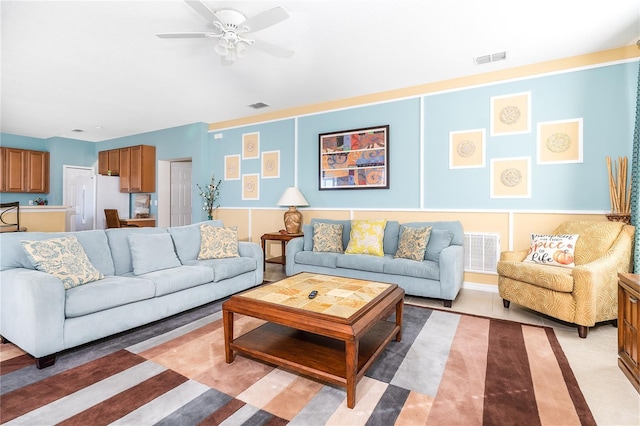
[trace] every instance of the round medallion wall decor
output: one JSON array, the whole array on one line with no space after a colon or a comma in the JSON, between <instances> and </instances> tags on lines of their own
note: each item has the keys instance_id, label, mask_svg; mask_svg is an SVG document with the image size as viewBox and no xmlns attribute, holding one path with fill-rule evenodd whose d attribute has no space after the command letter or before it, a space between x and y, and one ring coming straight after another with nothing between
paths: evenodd
<instances>
[{"instance_id":1,"label":"round medallion wall decor","mask_svg":"<svg viewBox=\"0 0 640 426\"><path fill-rule=\"evenodd\" d=\"M569 135L565 133L555 133L551 135L546 139L546 146L549 151L556 153L560 153L565 151L569 149L571 145L571 139Z\"/></svg>"},{"instance_id":2,"label":"round medallion wall decor","mask_svg":"<svg viewBox=\"0 0 640 426\"><path fill-rule=\"evenodd\" d=\"M505 106L501 111L499 117L500 121L505 124L510 125L514 124L520 119L521 113L517 106Z\"/></svg>"},{"instance_id":3,"label":"round medallion wall decor","mask_svg":"<svg viewBox=\"0 0 640 426\"><path fill-rule=\"evenodd\" d=\"M500 180L502 184L508 187L514 187L521 183L522 179L522 173L518 169L514 168L508 168L501 173Z\"/></svg>"},{"instance_id":4,"label":"round medallion wall decor","mask_svg":"<svg viewBox=\"0 0 640 426\"><path fill-rule=\"evenodd\" d=\"M474 142L473 142L469 140L464 140L460 142L459 142L457 146L457 152L460 157L468 157L472 156L475 152L476 148Z\"/></svg>"}]
</instances>

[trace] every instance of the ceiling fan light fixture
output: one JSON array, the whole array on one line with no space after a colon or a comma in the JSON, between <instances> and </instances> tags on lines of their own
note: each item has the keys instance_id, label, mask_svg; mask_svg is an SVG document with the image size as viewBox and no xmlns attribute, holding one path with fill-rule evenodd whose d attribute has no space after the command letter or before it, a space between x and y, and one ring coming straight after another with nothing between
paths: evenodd
<instances>
[{"instance_id":1,"label":"ceiling fan light fixture","mask_svg":"<svg viewBox=\"0 0 640 426\"><path fill-rule=\"evenodd\" d=\"M245 43L244 43L241 42L236 44L236 49L237 57L240 58L246 57L248 52L248 49Z\"/></svg>"},{"instance_id":2,"label":"ceiling fan light fixture","mask_svg":"<svg viewBox=\"0 0 640 426\"><path fill-rule=\"evenodd\" d=\"M223 56L227 56L229 53L230 48L229 50L228 42L224 39L220 39L216 45L215 47L215 51L218 55Z\"/></svg>"}]
</instances>

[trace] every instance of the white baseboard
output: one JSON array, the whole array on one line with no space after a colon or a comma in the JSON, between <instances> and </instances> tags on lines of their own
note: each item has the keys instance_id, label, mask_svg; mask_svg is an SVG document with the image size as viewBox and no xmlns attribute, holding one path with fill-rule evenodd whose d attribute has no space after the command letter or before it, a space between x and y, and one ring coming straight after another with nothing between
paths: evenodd
<instances>
[{"instance_id":1,"label":"white baseboard","mask_svg":"<svg viewBox=\"0 0 640 426\"><path fill-rule=\"evenodd\" d=\"M497 285L484 284L469 282L464 281L463 284L462 288L465 289L481 291L493 293L498 293L498 289Z\"/></svg>"}]
</instances>

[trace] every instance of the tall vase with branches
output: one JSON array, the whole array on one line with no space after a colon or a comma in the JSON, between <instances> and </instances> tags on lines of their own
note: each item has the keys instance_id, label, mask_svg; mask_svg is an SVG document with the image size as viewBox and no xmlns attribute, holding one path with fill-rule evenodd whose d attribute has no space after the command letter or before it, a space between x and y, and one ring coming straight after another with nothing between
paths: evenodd
<instances>
[{"instance_id":1,"label":"tall vase with branches","mask_svg":"<svg viewBox=\"0 0 640 426\"><path fill-rule=\"evenodd\" d=\"M203 187L198 184L197 186L200 192L199 194L203 199L203 210L207 212L208 219L211 220L215 211L220 205L215 203L219 198L220 192L220 188L221 180L215 180L215 176L216 175L212 174L210 183Z\"/></svg>"}]
</instances>

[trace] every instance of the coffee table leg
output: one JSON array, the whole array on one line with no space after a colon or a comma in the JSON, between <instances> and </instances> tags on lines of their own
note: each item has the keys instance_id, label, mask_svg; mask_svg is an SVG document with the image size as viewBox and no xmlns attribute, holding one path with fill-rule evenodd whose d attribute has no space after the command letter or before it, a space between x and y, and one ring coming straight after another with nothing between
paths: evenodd
<instances>
[{"instance_id":1,"label":"coffee table leg","mask_svg":"<svg viewBox=\"0 0 640 426\"><path fill-rule=\"evenodd\" d=\"M401 341L402 333L402 327L403 305L403 299L399 299L401 300L396 304L396 324L399 328L399 330L396 336L396 341L400 342Z\"/></svg>"},{"instance_id":2,"label":"coffee table leg","mask_svg":"<svg viewBox=\"0 0 640 426\"><path fill-rule=\"evenodd\" d=\"M233 311L223 310L223 325L225 348L225 357L226 363L231 363L233 360L233 352L230 347L231 343L233 339Z\"/></svg>"},{"instance_id":3,"label":"coffee table leg","mask_svg":"<svg viewBox=\"0 0 640 426\"><path fill-rule=\"evenodd\" d=\"M347 401L347 408L354 408L356 400L356 382L358 359L359 343L356 339L352 341L345 341L346 369L346 379Z\"/></svg>"}]
</instances>

